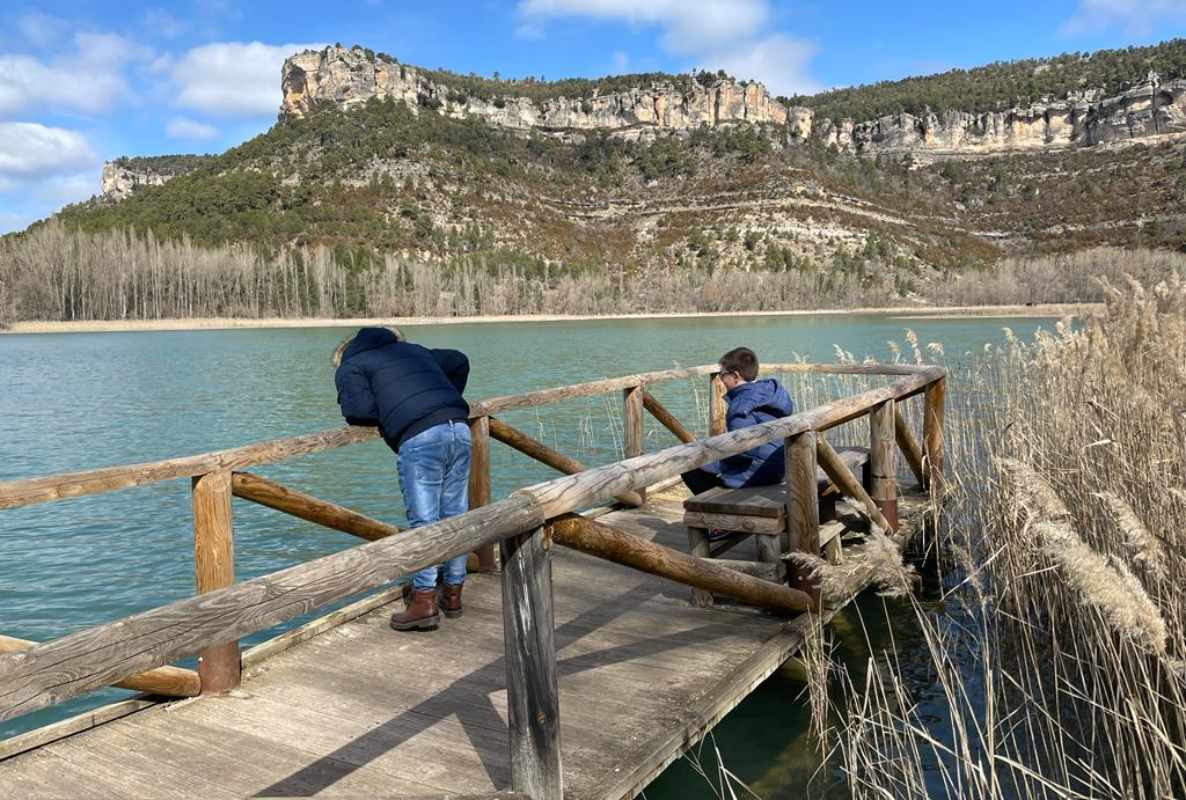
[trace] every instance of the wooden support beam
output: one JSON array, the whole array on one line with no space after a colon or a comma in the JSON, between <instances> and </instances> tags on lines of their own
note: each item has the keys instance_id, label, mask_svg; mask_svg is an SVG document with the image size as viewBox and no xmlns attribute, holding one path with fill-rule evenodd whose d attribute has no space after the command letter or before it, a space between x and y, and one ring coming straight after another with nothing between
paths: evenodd
<instances>
[{"instance_id":1,"label":"wooden support beam","mask_svg":"<svg viewBox=\"0 0 1186 800\"><path fill-rule=\"evenodd\" d=\"M887 534L898 529L896 471L896 445L894 427L895 401L890 399L874 407L870 413L870 450L871 496L889 526Z\"/></svg>"},{"instance_id":2,"label":"wooden support beam","mask_svg":"<svg viewBox=\"0 0 1186 800\"><path fill-rule=\"evenodd\" d=\"M577 550L652 574L658 575L709 593L725 595L759 607L785 611L808 611L819 607L802 591L747 575L708 559L697 558L575 514L568 514L551 521L550 527L554 541Z\"/></svg>"},{"instance_id":3,"label":"wooden support beam","mask_svg":"<svg viewBox=\"0 0 1186 800\"><path fill-rule=\"evenodd\" d=\"M117 687L167 697L193 697L200 693L201 685L198 673L192 670L171 666L162 666L130 677L112 684ZM0 654L20 652L36 646L38 642L0 635Z\"/></svg>"},{"instance_id":4,"label":"wooden support beam","mask_svg":"<svg viewBox=\"0 0 1186 800\"><path fill-rule=\"evenodd\" d=\"M196 587L198 594L225 588L234 583L234 567L232 501L232 475L227 469L192 478L192 494L194 518L194 546ZM240 683L241 661L239 643L234 639L210 644L198 653L198 673L200 677L202 694L221 693L237 687Z\"/></svg>"},{"instance_id":5,"label":"wooden support beam","mask_svg":"<svg viewBox=\"0 0 1186 800\"><path fill-rule=\"evenodd\" d=\"M363 515L344 507L289 488L268 479L247 472L234 472L232 476L232 491L235 496L317 524L372 541L400 532L399 528Z\"/></svg>"},{"instance_id":6,"label":"wooden support beam","mask_svg":"<svg viewBox=\"0 0 1186 800\"><path fill-rule=\"evenodd\" d=\"M926 486L927 480L923 464L923 451L918 441L911 430L899 406L895 402L895 434L897 443L911 470L921 486Z\"/></svg>"},{"instance_id":7,"label":"wooden support beam","mask_svg":"<svg viewBox=\"0 0 1186 800\"><path fill-rule=\"evenodd\" d=\"M502 540L502 599L512 788L537 800L563 800L558 683L556 657L550 546L544 529L536 529Z\"/></svg>"},{"instance_id":8,"label":"wooden support beam","mask_svg":"<svg viewBox=\"0 0 1186 800\"><path fill-rule=\"evenodd\" d=\"M649 413L683 443L689 443L696 440L694 435L690 433L674 415L669 411L652 395L644 389L643 394L644 407Z\"/></svg>"},{"instance_id":9,"label":"wooden support beam","mask_svg":"<svg viewBox=\"0 0 1186 800\"><path fill-rule=\"evenodd\" d=\"M576 475L588 470L583 463L555 451L513 427L491 416L489 420L490 433L493 438L534 459L552 468L569 475ZM637 507L643 504L643 498L635 491L629 491L615 496L619 501L626 505Z\"/></svg>"},{"instance_id":10,"label":"wooden support beam","mask_svg":"<svg viewBox=\"0 0 1186 800\"><path fill-rule=\"evenodd\" d=\"M889 523L867 491L823 436L817 436L817 462L829 478L844 494L859 501L870 520L884 531L889 531Z\"/></svg>"},{"instance_id":11,"label":"wooden support beam","mask_svg":"<svg viewBox=\"0 0 1186 800\"><path fill-rule=\"evenodd\" d=\"M779 565L764 562L738 559L718 559L711 560L713 564L731 569L753 577L776 583L780 582L780 572Z\"/></svg>"},{"instance_id":12,"label":"wooden support beam","mask_svg":"<svg viewBox=\"0 0 1186 800\"><path fill-rule=\"evenodd\" d=\"M490 503L492 497L489 417L483 416L470 419L469 424L471 436L471 455L468 493L469 509L479 508ZM493 542L476 550L478 572L495 572L499 569L494 546Z\"/></svg>"},{"instance_id":13,"label":"wooden support beam","mask_svg":"<svg viewBox=\"0 0 1186 800\"><path fill-rule=\"evenodd\" d=\"M818 556L820 552L820 530L816 452L818 435L813 431L807 431L785 439L784 454L787 494L787 527L790 550ZM809 569L792 561L789 565L788 576L791 585L809 595L818 602L820 596L818 587L808 578Z\"/></svg>"},{"instance_id":14,"label":"wooden support beam","mask_svg":"<svg viewBox=\"0 0 1186 800\"><path fill-rule=\"evenodd\" d=\"M718 372L711 375L709 379L709 435L714 436L726 433L726 406L725 399L726 389Z\"/></svg>"},{"instance_id":15,"label":"wooden support beam","mask_svg":"<svg viewBox=\"0 0 1186 800\"><path fill-rule=\"evenodd\" d=\"M643 418L645 389L641 386L635 386L623 390L623 457L628 459L642 455L643 451ZM646 489L641 487L638 491L641 500L645 503L646 495Z\"/></svg>"},{"instance_id":16,"label":"wooden support beam","mask_svg":"<svg viewBox=\"0 0 1186 800\"><path fill-rule=\"evenodd\" d=\"M928 480L924 488L937 496L942 495L944 464L943 444L946 384L944 376L940 375L926 386L924 398L924 438L925 458L928 468L927 474Z\"/></svg>"}]
</instances>

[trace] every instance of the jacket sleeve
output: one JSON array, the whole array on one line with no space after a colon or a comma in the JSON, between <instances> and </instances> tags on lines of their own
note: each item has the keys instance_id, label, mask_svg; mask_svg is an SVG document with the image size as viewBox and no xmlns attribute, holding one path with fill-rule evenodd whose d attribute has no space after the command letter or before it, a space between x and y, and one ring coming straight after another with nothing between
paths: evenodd
<instances>
[{"instance_id":1,"label":"jacket sleeve","mask_svg":"<svg viewBox=\"0 0 1186 800\"><path fill-rule=\"evenodd\" d=\"M468 358L460 351L449 349L432 349L431 353L449 380L460 394L464 392L467 383L470 366Z\"/></svg>"},{"instance_id":2,"label":"jacket sleeve","mask_svg":"<svg viewBox=\"0 0 1186 800\"><path fill-rule=\"evenodd\" d=\"M734 431L757 424L758 420L750 411L740 411L734 408L726 408L726 428L728 432ZM745 472L751 465L754 457L752 450L726 457L720 463L732 473Z\"/></svg>"},{"instance_id":3,"label":"jacket sleeve","mask_svg":"<svg viewBox=\"0 0 1186 800\"><path fill-rule=\"evenodd\" d=\"M357 366L347 363L339 367L335 375L335 381L338 391L338 401L342 414L348 423L353 425L374 426L379 425L379 410L369 380L364 371Z\"/></svg>"}]
</instances>

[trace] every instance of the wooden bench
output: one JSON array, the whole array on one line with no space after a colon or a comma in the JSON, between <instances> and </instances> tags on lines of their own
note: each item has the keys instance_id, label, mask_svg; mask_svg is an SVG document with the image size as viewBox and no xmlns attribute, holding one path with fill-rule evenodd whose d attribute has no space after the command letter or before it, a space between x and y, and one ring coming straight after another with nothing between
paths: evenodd
<instances>
[{"instance_id":1,"label":"wooden bench","mask_svg":"<svg viewBox=\"0 0 1186 800\"><path fill-rule=\"evenodd\" d=\"M684 500L684 524L687 529L691 554L699 557L716 558L750 536L757 537L758 562L728 561L728 565L745 572L781 582L786 579L782 557L790 552L786 483L776 485L736 489L717 487ZM830 560L839 561L839 536L843 526L839 524L826 525L835 519L835 505L842 492L831 482L822 469L816 468L821 528L820 541ZM854 475L860 475L862 484L868 490L871 484L868 448L848 447L838 449L838 454ZM707 536L711 530L729 531L730 536L712 543ZM693 600L699 605L711 604L711 598L697 591Z\"/></svg>"}]
</instances>

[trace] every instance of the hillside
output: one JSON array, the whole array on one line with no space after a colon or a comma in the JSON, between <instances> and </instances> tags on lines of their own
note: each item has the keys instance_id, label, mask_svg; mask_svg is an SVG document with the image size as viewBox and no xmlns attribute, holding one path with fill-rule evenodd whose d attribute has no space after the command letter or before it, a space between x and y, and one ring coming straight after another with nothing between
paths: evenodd
<instances>
[{"instance_id":1,"label":"hillside","mask_svg":"<svg viewBox=\"0 0 1186 800\"><path fill-rule=\"evenodd\" d=\"M596 283L605 297L596 308L626 305L629 294L650 305L667 302L656 294L671 286L713 286L709 307L769 307L794 301L821 304L916 302L945 293L955 277L986 274L1003 257L1063 253L1096 244L1180 247L1186 239L1186 143L1178 132L1177 114L1185 107L1171 86L1171 102L1162 102L1165 84L1139 76L1080 93L1105 110L1091 118L1097 131L1113 112L1127 114L1131 136L1082 147L1042 140L1040 146L978 127L980 142L961 139L957 148L928 119L903 113L870 123L820 121L813 109L772 99L761 85L721 74L627 76L597 81L513 82L413 68L362 48L328 48L290 58L284 69L284 108L274 128L218 156L123 158L110 166L123 179L122 191L70 207L57 215L66 228L97 236L108 232L152 233L153 241L180 241L225 254L242 267L242 251L311 279L303 264L330 258L336 271L335 313L369 308L366 285L394 265L424 265L469 286L489 275L544 297L567 280L570 287ZM982 86L984 103L1005 103L1012 84L1026 71L1038 77L1057 70L1046 62L996 66L950 75L867 88L845 94L857 109L883 110L912 86L925 106L973 79ZM1181 41L1120 55L1053 59L1064 87L1132 67L1144 70L1157 55L1173 70ZM838 92L817 99L821 114L839 106ZM982 124L949 110L943 118L964 125ZM1016 111L986 111L1020 125ZM1121 88L1125 111L1104 93ZM783 287L774 296L760 290L765 280ZM1038 115L1048 128L1057 117L1048 109ZM1074 63L1093 65L1080 77L1073 77ZM990 132L1003 146L983 144Z\"/></svg>"}]
</instances>

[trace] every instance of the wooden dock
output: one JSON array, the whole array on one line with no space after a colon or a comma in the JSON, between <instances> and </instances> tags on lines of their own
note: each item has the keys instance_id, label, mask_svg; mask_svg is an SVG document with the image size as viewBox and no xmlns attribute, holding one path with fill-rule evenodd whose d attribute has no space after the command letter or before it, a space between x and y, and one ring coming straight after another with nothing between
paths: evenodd
<instances>
[{"instance_id":1,"label":"wooden dock","mask_svg":"<svg viewBox=\"0 0 1186 800\"><path fill-rule=\"evenodd\" d=\"M810 625L836 612L775 614L721 601L707 609L692 604L688 582L704 595L712 570L768 583L687 555L682 488L669 480L689 465L753 446L758 436L814 443L816 432L874 412L874 445L894 442L894 401L931 387L942 402L941 372L930 368L881 391L734 434L723 435L553 481L450 521L389 538L390 527L282 488L233 482L231 470L261 456L214 454L220 471L194 456L180 468L192 474L225 476L224 501L229 505L231 488L286 511L379 541L130 618L15 653L0 646L0 715L6 716L121 679L128 685L151 678L180 653L202 651L201 695L164 702L143 700L0 744L0 796L27 798L223 798L255 796L419 797L464 795L612 800L634 797L799 648ZM417 564L502 539L503 573L472 575L465 586L465 615L430 633L394 633L386 622L399 597L376 576L409 573ZM652 575L558 545L544 520L560 520L597 499L635 498L650 486L642 506L585 512L600 524L707 570L678 583L659 575L684 575L659 564ZM884 474L874 499L856 485L827 541L892 512L899 542L908 539L934 506L922 489L902 493ZM381 592L240 655L235 638L313 603L376 586ZM127 474L98 472L0 485L0 509L49 493L99 491ZM923 482L938 475L922 469L922 451L899 417L898 443ZM208 506L195 479L195 518L200 526L218 520L218 502ZM191 672L166 666L176 695L193 694ZM810 531L819 554L821 524L809 525L791 503L787 526ZM815 445L786 449L809 463L811 497L816 491ZM129 473L144 482L179 468L162 462ZM799 609L811 608L810 587L788 589L781 590ZM937 457L941 415L924 436L927 455ZM644 406L626 386L626 409ZM268 457L287 457L294 448L286 446Z\"/></svg>"}]
</instances>

